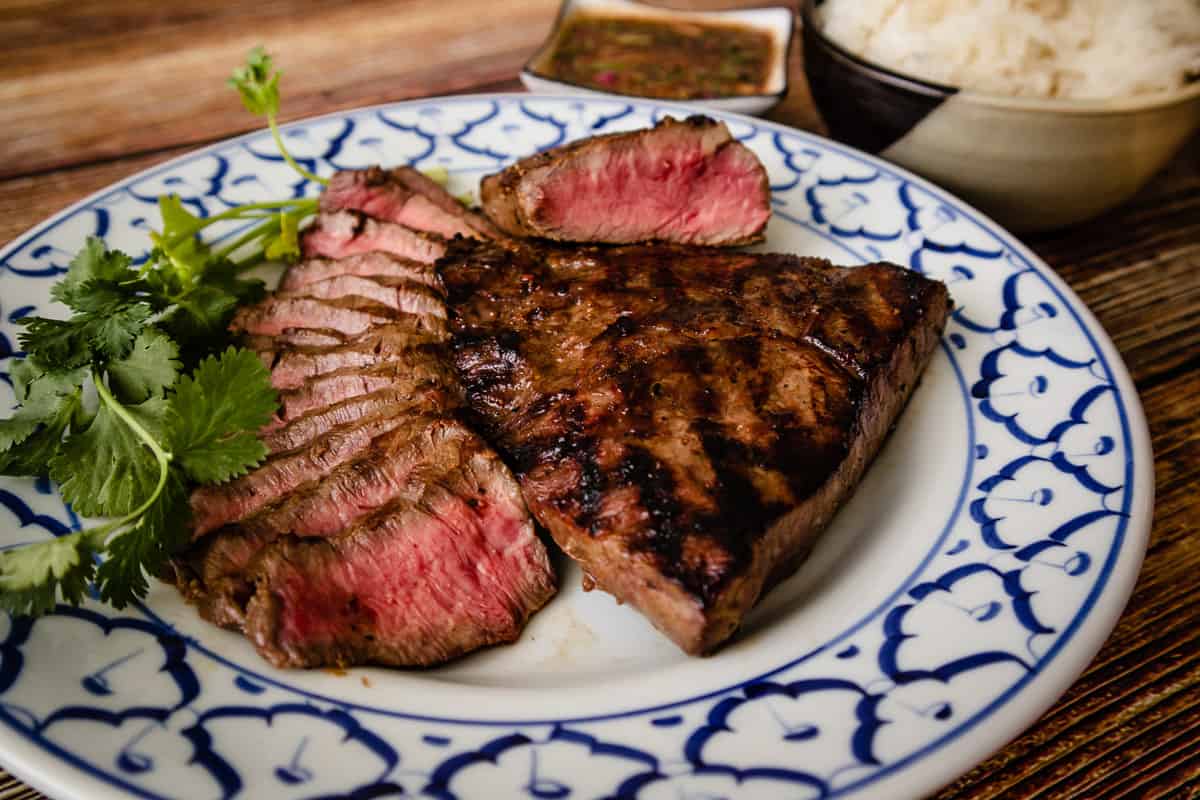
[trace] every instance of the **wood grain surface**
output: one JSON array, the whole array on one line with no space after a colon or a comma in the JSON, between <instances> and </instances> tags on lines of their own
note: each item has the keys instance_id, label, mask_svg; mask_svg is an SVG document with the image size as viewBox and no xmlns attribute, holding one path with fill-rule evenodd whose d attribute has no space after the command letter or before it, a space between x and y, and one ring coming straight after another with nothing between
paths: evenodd
<instances>
[{"instance_id":1,"label":"wood grain surface","mask_svg":"<svg viewBox=\"0 0 1200 800\"><path fill-rule=\"evenodd\" d=\"M0 245L74 201L118 179L206 143L258 127L224 85L224 79L251 46L265 42L286 72L283 117L291 119L374 103L450 93L518 89L517 71L551 26L558 0L363 0L338 4L299 0L70 0L0 0ZM937 800L1000 798L1200 798L1200 439L1200 140L1193 140L1166 170L1127 205L1092 223L1026 240L1081 296L1113 338L1141 394L1154 442L1157 496L1151 545L1135 593L1118 627L1087 671L1046 715L1006 748L936 795ZM821 131L794 53L793 92L769 117L800 128ZM0 772L0 800L41 797ZM715 8L756 3L676 0L662 5Z\"/></svg>"}]
</instances>

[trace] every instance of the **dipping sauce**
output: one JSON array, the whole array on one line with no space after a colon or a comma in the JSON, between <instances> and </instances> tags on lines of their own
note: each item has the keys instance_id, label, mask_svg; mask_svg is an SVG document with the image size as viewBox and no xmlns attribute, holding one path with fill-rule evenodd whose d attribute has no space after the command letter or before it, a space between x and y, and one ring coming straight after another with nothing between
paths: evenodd
<instances>
[{"instance_id":1,"label":"dipping sauce","mask_svg":"<svg viewBox=\"0 0 1200 800\"><path fill-rule=\"evenodd\" d=\"M774 41L768 33L742 25L671 21L628 16L576 14L567 22L544 66L551 77L602 91L667 99L694 99L765 94L774 52Z\"/></svg>"}]
</instances>

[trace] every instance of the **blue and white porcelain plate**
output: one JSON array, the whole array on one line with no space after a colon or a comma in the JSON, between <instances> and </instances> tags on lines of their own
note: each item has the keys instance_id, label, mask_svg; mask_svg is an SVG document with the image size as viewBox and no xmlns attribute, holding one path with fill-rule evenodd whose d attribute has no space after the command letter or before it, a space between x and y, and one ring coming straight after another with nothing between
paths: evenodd
<instances>
[{"instance_id":1,"label":"blue and white porcelain plate","mask_svg":"<svg viewBox=\"0 0 1200 800\"><path fill-rule=\"evenodd\" d=\"M278 671L263 663L243 638L203 623L168 585L155 585L144 605L118 613L93 602L37 620L0 620L0 763L56 798L734 798L916 798L955 778L1033 722L1087 665L1115 623L1135 581L1149 532L1153 462L1139 400L1117 353L1095 320L1052 271L1006 232L944 192L902 170L810 134L750 118L720 115L768 167L775 211L766 247L849 263L889 259L947 283L958 307L921 385L876 463L801 571L766 597L731 644L710 658L687 658L636 614L600 592L583 593L577 569L563 563L563 589L518 641L433 670ZM521 94L433 99L336 114L287 127L288 148L318 173L382 163L447 168L456 194L516 158L584 135L643 127L686 106ZM210 214L246 201L317 193L281 162L268 134L258 133L201 150L107 188L27 233L0 254L0 356L13 352L19 318L48 306L48 289L88 234L133 253L146 251L158 195L174 191L197 213ZM0 545L60 535L80 524L48 482L0 482ZM0 403L12 403L6 371Z\"/></svg>"}]
</instances>

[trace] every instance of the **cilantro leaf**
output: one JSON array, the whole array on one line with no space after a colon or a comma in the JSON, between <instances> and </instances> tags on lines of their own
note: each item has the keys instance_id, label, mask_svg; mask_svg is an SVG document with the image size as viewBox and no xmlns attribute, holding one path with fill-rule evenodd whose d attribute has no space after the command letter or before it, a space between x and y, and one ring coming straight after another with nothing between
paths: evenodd
<instances>
[{"instance_id":1,"label":"cilantro leaf","mask_svg":"<svg viewBox=\"0 0 1200 800\"><path fill-rule=\"evenodd\" d=\"M16 362L10 373L20 407L11 418L0 420L0 453L7 451L14 445L24 441L37 430L39 426L53 422L65 411L69 414L80 395L80 388L87 375L86 369L62 370L41 370L31 361L26 359Z\"/></svg>"},{"instance_id":2,"label":"cilantro leaf","mask_svg":"<svg viewBox=\"0 0 1200 800\"><path fill-rule=\"evenodd\" d=\"M132 348L134 340L154 313L149 303L140 300L115 308L104 306L99 311L78 313L69 320L58 320L39 317L27 317L21 321L25 329L18 337L28 356L47 366L66 368L78 367L93 361L124 358Z\"/></svg>"},{"instance_id":3,"label":"cilantro leaf","mask_svg":"<svg viewBox=\"0 0 1200 800\"><path fill-rule=\"evenodd\" d=\"M66 276L51 288L51 297L73 308L77 302L87 297L87 293L81 290L84 284L95 282L116 284L129 279L137 274L131 270L132 259L122 251L109 251L102 240L94 236L88 238L84 246L72 259Z\"/></svg>"},{"instance_id":4,"label":"cilantro leaf","mask_svg":"<svg viewBox=\"0 0 1200 800\"><path fill-rule=\"evenodd\" d=\"M247 110L256 115L277 115L280 106L278 83L281 74L274 71L272 60L262 46L257 46L248 53L245 65L235 69L227 84L238 91Z\"/></svg>"},{"instance_id":5,"label":"cilantro leaf","mask_svg":"<svg viewBox=\"0 0 1200 800\"><path fill-rule=\"evenodd\" d=\"M36 616L53 609L60 593L66 602L76 605L80 603L95 572L95 545L85 531L6 550L0 553L0 607L12 614Z\"/></svg>"},{"instance_id":6,"label":"cilantro leaf","mask_svg":"<svg viewBox=\"0 0 1200 800\"><path fill-rule=\"evenodd\" d=\"M182 376L171 399L176 421L171 449L189 478L202 483L220 482L242 474L266 457L266 448L256 437L256 431L269 421L277 408L277 395L271 385L268 371L253 351L230 347L218 357L210 356L202 361L191 376Z\"/></svg>"},{"instance_id":7,"label":"cilantro leaf","mask_svg":"<svg viewBox=\"0 0 1200 800\"><path fill-rule=\"evenodd\" d=\"M146 573L155 574L160 572L172 554L190 541L188 490L180 470L172 468L169 472L161 493L133 526L110 540L107 547L107 558L99 567L97 577L102 600L119 609L145 595L148 589Z\"/></svg>"},{"instance_id":8,"label":"cilantro leaf","mask_svg":"<svg viewBox=\"0 0 1200 800\"><path fill-rule=\"evenodd\" d=\"M158 460L130 425L108 404L102 404L90 425L80 433L74 433L65 440L58 454L50 462L50 476L58 482L64 499L71 504L76 512L85 516L106 516L127 514L153 495L160 475ZM163 398L151 398L140 404L127 406L122 409L157 441L163 441L168 422L169 406Z\"/></svg>"},{"instance_id":9,"label":"cilantro leaf","mask_svg":"<svg viewBox=\"0 0 1200 800\"><path fill-rule=\"evenodd\" d=\"M123 403L139 403L152 396L161 396L164 390L174 383L180 368L177 346L167 335L153 327L148 327L139 334L129 355L122 359L109 362L107 369L111 389Z\"/></svg>"}]
</instances>

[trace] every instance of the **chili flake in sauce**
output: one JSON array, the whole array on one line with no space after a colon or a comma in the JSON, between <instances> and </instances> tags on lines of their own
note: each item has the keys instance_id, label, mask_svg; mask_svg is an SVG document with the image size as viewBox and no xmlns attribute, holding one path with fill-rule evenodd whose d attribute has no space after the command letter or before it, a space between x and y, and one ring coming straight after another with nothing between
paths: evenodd
<instances>
[{"instance_id":1,"label":"chili flake in sauce","mask_svg":"<svg viewBox=\"0 0 1200 800\"><path fill-rule=\"evenodd\" d=\"M741 25L670 21L636 17L577 14L568 21L546 63L546 70L557 79L609 92L669 99L695 99L737 95L764 94L769 77L774 45L770 34Z\"/></svg>"}]
</instances>

